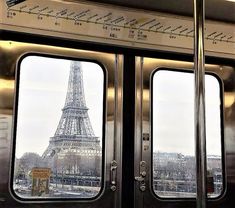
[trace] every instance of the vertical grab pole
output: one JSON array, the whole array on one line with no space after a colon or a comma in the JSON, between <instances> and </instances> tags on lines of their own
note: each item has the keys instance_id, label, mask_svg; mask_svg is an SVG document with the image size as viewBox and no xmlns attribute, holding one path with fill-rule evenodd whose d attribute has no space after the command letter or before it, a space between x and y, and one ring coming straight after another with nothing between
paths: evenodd
<instances>
[{"instance_id":1,"label":"vertical grab pole","mask_svg":"<svg viewBox=\"0 0 235 208\"><path fill-rule=\"evenodd\" d=\"M195 79L195 98L194 103L195 107L194 111L195 121L195 145L196 149L195 153L196 157L196 173L197 195L196 200L197 208L206 208L207 191L206 190L207 165L206 164L206 139L205 116L205 67L204 44L204 33L205 11L204 12L205 5L204 0L194 0L194 57Z\"/></svg>"}]
</instances>

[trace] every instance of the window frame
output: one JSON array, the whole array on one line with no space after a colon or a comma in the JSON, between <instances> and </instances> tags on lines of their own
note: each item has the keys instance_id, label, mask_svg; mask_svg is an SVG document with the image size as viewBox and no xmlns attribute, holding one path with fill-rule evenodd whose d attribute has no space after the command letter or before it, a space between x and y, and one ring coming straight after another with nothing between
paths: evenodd
<instances>
[{"instance_id":1,"label":"window frame","mask_svg":"<svg viewBox=\"0 0 235 208\"><path fill-rule=\"evenodd\" d=\"M14 117L13 118L13 138L11 158L11 163L9 183L9 188L11 195L20 202L66 202L92 202L97 200L104 194L105 188L105 172L106 167L105 160L106 156L105 152L106 146L106 124L107 120L106 116L107 108L107 101L108 79L108 72L103 64L99 61L89 58L83 58L61 55L50 54L41 52L27 52L20 56L17 61L16 66L16 74L15 83L16 81L15 90L15 97L13 113ZM18 111L19 106L18 106L20 90L20 86L21 64L24 59L31 56L37 56L43 58L62 59L70 61L78 61L92 63L97 64L101 69L103 73L103 88L102 92L103 98L102 104L103 108L102 117L102 139L100 140L102 143L101 149L102 154L101 163L101 174L100 189L97 195L93 197L87 198L75 198L73 197L69 198L64 197L64 198L60 197L56 198L52 197L43 197L39 198L36 197L24 198L20 196L15 192L14 187L14 173L15 169L16 151L17 131Z\"/></svg>"},{"instance_id":2,"label":"window frame","mask_svg":"<svg viewBox=\"0 0 235 208\"><path fill-rule=\"evenodd\" d=\"M150 74L150 135L151 145L150 152L151 150L150 165L151 169L150 180L151 182L149 183L150 187L150 191L154 197L160 200L167 201L183 201L181 200L187 201L196 200L196 197L177 197L179 196L174 197L170 196L171 197L163 197L156 194L154 190L153 175L153 95L153 79L155 74L160 71L165 71L178 72L189 73L194 74L194 70L191 69L162 67L156 67ZM222 198L225 195L226 191L226 179L225 162L225 158L224 137L225 139L224 132L224 91L223 82L219 75L214 72L209 71L205 71L205 75L210 75L214 77L218 81L219 87L219 94L221 103L220 104L220 131L221 153L221 157L222 179L222 188L221 192L218 196L214 197L208 197L208 194L207 196L207 200L211 201L215 201Z\"/></svg>"}]
</instances>

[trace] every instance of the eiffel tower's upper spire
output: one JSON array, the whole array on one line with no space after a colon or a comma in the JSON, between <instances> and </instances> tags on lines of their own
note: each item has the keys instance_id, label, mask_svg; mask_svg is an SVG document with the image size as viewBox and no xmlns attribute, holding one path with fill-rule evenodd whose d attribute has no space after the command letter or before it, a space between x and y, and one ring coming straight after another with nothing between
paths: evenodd
<instances>
[{"instance_id":1,"label":"eiffel tower's upper spire","mask_svg":"<svg viewBox=\"0 0 235 208\"><path fill-rule=\"evenodd\" d=\"M83 83L83 76L81 67L81 63L78 61L72 61L71 64L71 68L69 77L67 94L65 104L64 109L69 108L78 108L87 109L86 105L85 98Z\"/></svg>"},{"instance_id":2,"label":"eiffel tower's upper spire","mask_svg":"<svg viewBox=\"0 0 235 208\"><path fill-rule=\"evenodd\" d=\"M81 64L79 61L71 61L70 72L68 84L68 88L64 107L62 110L62 115L59 124L55 133L54 138L55 140L59 135L60 139L63 138L69 138L73 137L73 139L80 139L85 138L91 141L94 141L95 135L92 127L90 121L88 114L88 109L86 106L84 90L83 83L83 76Z\"/></svg>"}]
</instances>

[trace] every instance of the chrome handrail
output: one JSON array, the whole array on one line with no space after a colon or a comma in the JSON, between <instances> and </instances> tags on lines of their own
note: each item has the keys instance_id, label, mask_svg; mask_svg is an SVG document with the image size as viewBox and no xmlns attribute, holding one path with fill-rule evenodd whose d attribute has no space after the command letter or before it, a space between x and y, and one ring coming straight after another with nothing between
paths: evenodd
<instances>
[{"instance_id":1,"label":"chrome handrail","mask_svg":"<svg viewBox=\"0 0 235 208\"><path fill-rule=\"evenodd\" d=\"M197 208L206 208L207 191L206 190L206 138L205 115L205 66L204 43L204 33L205 11L204 12L205 5L204 0L194 0L194 57L195 79L195 91L194 108L195 122L195 142L196 168L196 172L197 180L196 178L197 190L197 199L196 197Z\"/></svg>"}]
</instances>

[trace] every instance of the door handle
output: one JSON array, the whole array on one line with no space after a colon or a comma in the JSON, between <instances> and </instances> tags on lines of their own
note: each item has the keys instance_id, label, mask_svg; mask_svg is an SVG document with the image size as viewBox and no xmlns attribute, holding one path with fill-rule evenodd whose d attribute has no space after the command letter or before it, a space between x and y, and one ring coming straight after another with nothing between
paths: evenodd
<instances>
[{"instance_id":1,"label":"door handle","mask_svg":"<svg viewBox=\"0 0 235 208\"><path fill-rule=\"evenodd\" d=\"M138 183L139 181L140 186L141 187L139 187L141 191L145 191L146 189L146 185L145 180L146 174L147 176L146 167L147 165L145 161L141 161L140 164L140 174L139 176L135 176L135 179Z\"/></svg>"},{"instance_id":2,"label":"door handle","mask_svg":"<svg viewBox=\"0 0 235 208\"><path fill-rule=\"evenodd\" d=\"M112 191L116 191L116 190L117 186L116 188L117 173L117 163L114 159L111 163L110 172L111 189Z\"/></svg>"}]
</instances>

